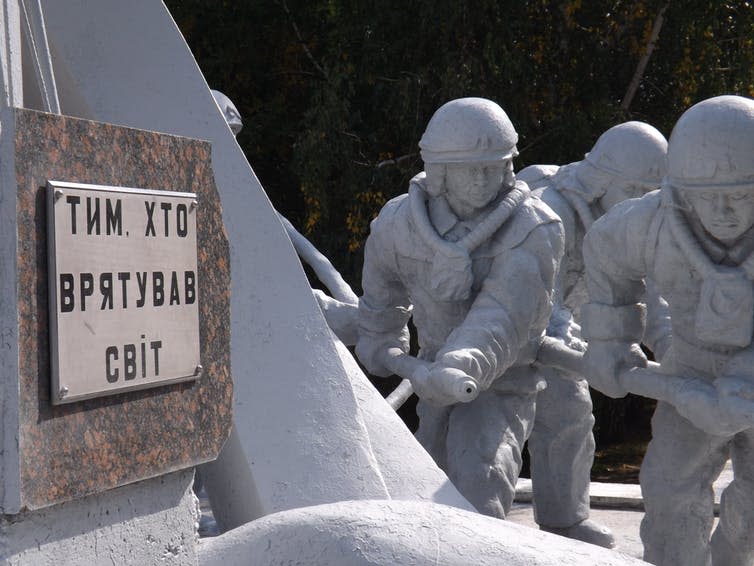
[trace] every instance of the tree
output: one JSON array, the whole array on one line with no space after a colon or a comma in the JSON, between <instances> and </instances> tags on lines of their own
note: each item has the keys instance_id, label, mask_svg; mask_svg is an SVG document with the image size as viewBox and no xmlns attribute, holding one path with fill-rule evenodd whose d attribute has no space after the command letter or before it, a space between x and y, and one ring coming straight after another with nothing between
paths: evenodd
<instances>
[{"instance_id":1,"label":"tree","mask_svg":"<svg viewBox=\"0 0 754 566\"><path fill-rule=\"evenodd\" d=\"M498 101L511 117L520 135L518 167L540 162L561 164L580 159L604 130L629 118L647 121L668 135L679 114L696 101L722 93L754 95L754 12L751 1L583 0L481 0L471 3L442 0L393 0L350 2L335 0L261 0L257 2L166 0L210 84L232 98L245 118L239 141L273 203L327 255L356 289L360 287L361 252L370 221L387 199L406 191L409 179L422 168L417 143L430 116L444 101L463 96L481 96ZM621 105L639 76L630 104Z\"/></svg>"}]
</instances>

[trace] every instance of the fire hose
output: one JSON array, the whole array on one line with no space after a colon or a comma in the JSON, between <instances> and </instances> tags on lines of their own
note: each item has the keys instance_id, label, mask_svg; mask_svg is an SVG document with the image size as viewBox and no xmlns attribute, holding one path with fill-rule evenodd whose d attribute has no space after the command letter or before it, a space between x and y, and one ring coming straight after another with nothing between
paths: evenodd
<instances>
[{"instance_id":1,"label":"fire hose","mask_svg":"<svg viewBox=\"0 0 754 566\"><path fill-rule=\"evenodd\" d=\"M713 382L699 378L662 373L660 364L648 362L647 367L634 367L623 370L618 379L625 391L672 404L679 413L701 429L714 434L731 435L754 426L754 387L747 378L734 376L719 378ZM431 363L408 355L396 348L388 352L383 360L387 368L405 379L386 400L396 410L413 392L413 382L427 378L426 370ZM557 338L545 337L538 350L536 364L552 367L562 370L561 376L582 380L588 373L583 353L570 348ZM480 392L477 382L471 377L460 373L453 378L432 384L457 402L469 402L474 400Z\"/></svg>"},{"instance_id":2,"label":"fire hose","mask_svg":"<svg viewBox=\"0 0 754 566\"><path fill-rule=\"evenodd\" d=\"M750 375L739 376L735 374L710 381L694 377L673 375L662 372L659 364L648 362L648 366L623 369L619 377L620 384L627 392L671 403L680 414L702 429L714 434L731 434L754 427L754 381ZM320 279L330 290L339 305L346 307L340 316L341 320L336 320L337 308L330 316L331 327L337 321L340 338L355 336L358 298L327 258L322 254L285 219L280 217L298 253L315 271ZM396 348L386 350L382 360L383 365L396 375L404 378L400 384L386 399L392 408L397 411L416 389L428 386L430 362L409 355ZM535 364L561 369L561 376L576 379L588 378L590 369L585 364L582 352L570 348L557 338L545 337L540 344ZM470 376L457 370L433 376L431 387L440 389L445 397L458 402L471 402L480 394L479 384Z\"/></svg>"}]
</instances>

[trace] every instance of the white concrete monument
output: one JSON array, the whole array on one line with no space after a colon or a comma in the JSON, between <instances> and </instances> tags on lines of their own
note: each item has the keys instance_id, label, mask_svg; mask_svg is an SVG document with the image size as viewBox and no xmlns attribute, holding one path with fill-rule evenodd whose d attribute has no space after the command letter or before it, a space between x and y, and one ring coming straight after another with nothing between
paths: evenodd
<instances>
[{"instance_id":1,"label":"white concrete monument","mask_svg":"<svg viewBox=\"0 0 754 566\"><path fill-rule=\"evenodd\" d=\"M663 566L734 566L750 566L754 561L754 384L751 360L754 305L754 101L736 96L722 96L702 101L685 112L671 134L668 150L668 172L661 190L620 204L595 223L585 239L584 253L590 302L583 307L583 333L589 344L586 354L590 384L614 397L629 391L660 399L652 424L653 436L643 463L640 477L646 512L641 531L646 561ZM644 327L644 307L641 303L646 278L654 282L669 306L672 323L672 343L659 368L641 369L648 364L638 346ZM719 524L710 540L713 521L713 483L729 456L733 460L734 479L722 495Z\"/></svg>"},{"instance_id":2,"label":"white concrete monument","mask_svg":"<svg viewBox=\"0 0 754 566\"><path fill-rule=\"evenodd\" d=\"M124 406L194 402L197 388L212 387L224 380L201 380L128 393L130 404L112 396L49 407L44 370L36 373L34 352L13 333L17 324L30 323L33 339L44 335L45 303L36 293L32 310L19 314L17 302L5 300L0 305L6 347L0 356L3 407L0 472L0 558L14 564L226 564L287 563L314 548L313 563L353 564L357 548L363 545L371 564L392 564L405 555L418 564L463 563L551 564L577 561L581 564L636 564L633 559L477 515L368 383L346 351L333 340L281 224L254 175L165 6L156 1L126 2L115 0L1 0L0 5L0 103L4 122L0 138L2 186L0 251L4 264L0 285L5 298L41 288L34 277L19 281L15 275L44 261L44 248L29 246L20 262L15 257L25 229L39 230L38 188L46 183L34 176L14 195L19 177L12 171L15 142L56 144L60 139L41 126L64 123L73 129L65 140L98 148L101 138L76 135L77 128L119 135L126 129L133 143L176 144L201 159L196 165L203 175L213 175L224 210L199 204L200 215L212 209L217 234L221 217L230 242L230 261L198 241L198 267L211 258L233 275L229 320L199 334L232 335L234 429L225 447L215 486L223 488L223 523L240 529L201 543L196 538L196 505L190 487L191 473L178 467L208 458L183 459L174 467L163 457L196 447L168 441L127 458L101 439L109 433L121 449L135 450L127 439L142 432L122 414ZM143 411L137 420L173 434L195 434L193 443L202 444L201 428L182 420L196 408L207 409L204 395L193 406L167 417L157 411ZM141 165L163 167L149 144L144 151L105 152L95 169L113 175L127 163L133 179L139 179ZM30 445L41 455L78 444L98 457L47 466L23 456ZM47 442L25 443L41 408L46 426L55 427L68 420L78 425L77 436L40 437ZM25 161L32 169L46 157L56 164L81 166L80 177L93 170L85 160L67 162L60 146L48 148ZM153 478L120 482L119 470L144 474L143 461L159 461ZM230 418L230 388L224 388L223 402L210 406L226 424ZM526 233L548 235L558 224L548 217L549 222ZM38 495L51 505L41 508L23 507ZM24 485L15 472L22 465L33 482ZM77 474L87 475L94 483L61 481ZM96 413L103 423L123 425L100 427L85 416ZM168 158L185 165L181 152L167 152ZM214 273L206 268L199 296ZM554 273L556 261L548 260L540 269ZM29 393L30 403L16 404L20 395ZM227 361L220 367L223 378L229 378ZM222 440L227 426L210 437ZM487 219L501 223L497 210ZM494 540L516 544L491 547ZM407 544L420 541L418 554ZM547 315L536 316L544 329ZM204 215L196 226L209 226ZM22 196L24 207L13 206Z\"/></svg>"},{"instance_id":3,"label":"white concrete monument","mask_svg":"<svg viewBox=\"0 0 754 566\"><path fill-rule=\"evenodd\" d=\"M270 515L242 526L221 536L202 540L201 566L304 564L308 565L387 566L403 565L484 566L639 566L646 563L619 553L482 515L447 506L411 501L350 501L291 510Z\"/></svg>"},{"instance_id":4,"label":"white concrete monument","mask_svg":"<svg viewBox=\"0 0 754 566\"><path fill-rule=\"evenodd\" d=\"M537 165L526 167L516 175L563 220L565 236L565 253L557 279L553 310L547 333L581 352L585 348L577 321L581 306L586 300L582 246L585 233L604 212L617 203L658 188L665 173L667 142L662 134L650 125L639 122L628 122L611 128L602 135L582 161L563 166ZM542 529L607 547L615 543L608 530L589 520L589 483L594 454L592 403L587 382L553 367L541 366L541 375L547 379L547 388L538 395L535 422L528 445L530 455L535 519ZM659 306L653 309L655 323L651 329L655 335L665 338L668 321L663 308ZM644 338L654 345L658 356L667 346L658 339L656 347L652 335Z\"/></svg>"},{"instance_id":5,"label":"white concrete monument","mask_svg":"<svg viewBox=\"0 0 754 566\"><path fill-rule=\"evenodd\" d=\"M535 395L541 384L530 367L550 315L553 283L563 249L562 224L540 200L531 198L527 185L515 181L512 164L518 137L505 112L493 101L467 97L446 103L433 115L419 144L426 170L412 180L409 192L387 203L373 223L366 244L362 283L364 292L359 305L359 338L355 351L369 371L380 376L396 372L396 360L408 360L408 321L412 314L418 333L420 361L406 371L420 399L418 437L465 497L482 513L503 518L511 505L522 460L521 451L533 424Z\"/></svg>"}]
</instances>

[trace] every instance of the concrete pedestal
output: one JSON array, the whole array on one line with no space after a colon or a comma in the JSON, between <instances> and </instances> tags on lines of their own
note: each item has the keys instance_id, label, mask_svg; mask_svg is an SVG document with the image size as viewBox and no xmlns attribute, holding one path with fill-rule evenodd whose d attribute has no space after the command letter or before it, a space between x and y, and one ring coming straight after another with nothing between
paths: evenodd
<instances>
[{"instance_id":1,"label":"concrete pedestal","mask_svg":"<svg viewBox=\"0 0 754 566\"><path fill-rule=\"evenodd\" d=\"M196 499L191 488L193 477L191 469L133 484L52 507L0 518L0 563L16 566L71 566L113 564L138 564L142 566L189 565L197 563L197 537L195 525L198 520Z\"/></svg>"}]
</instances>

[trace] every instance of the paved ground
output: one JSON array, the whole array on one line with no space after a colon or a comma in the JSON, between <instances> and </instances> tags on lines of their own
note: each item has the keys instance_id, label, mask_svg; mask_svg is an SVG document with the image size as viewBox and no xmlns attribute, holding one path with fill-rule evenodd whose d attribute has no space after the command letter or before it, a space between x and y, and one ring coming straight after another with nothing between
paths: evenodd
<instances>
[{"instance_id":1,"label":"paved ground","mask_svg":"<svg viewBox=\"0 0 754 566\"><path fill-rule=\"evenodd\" d=\"M591 518L610 528L616 537L616 550L637 558L641 558L643 550L639 534L639 528L643 513L643 506L639 485L623 484L591 483L590 494L592 503ZM508 517L510 521L536 528L531 505L531 480L521 479L518 484L516 501ZM732 481L733 474L731 465L730 461L715 484L716 508L719 503L720 493Z\"/></svg>"},{"instance_id":2,"label":"paved ground","mask_svg":"<svg viewBox=\"0 0 754 566\"><path fill-rule=\"evenodd\" d=\"M611 529L615 536L617 543L616 550L636 558L642 558L642 546L639 534L639 526L643 513L635 510L628 510L593 508L591 512L591 518ZM531 503L515 503L508 517L510 521L536 528L538 526L534 523Z\"/></svg>"}]
</instances>

